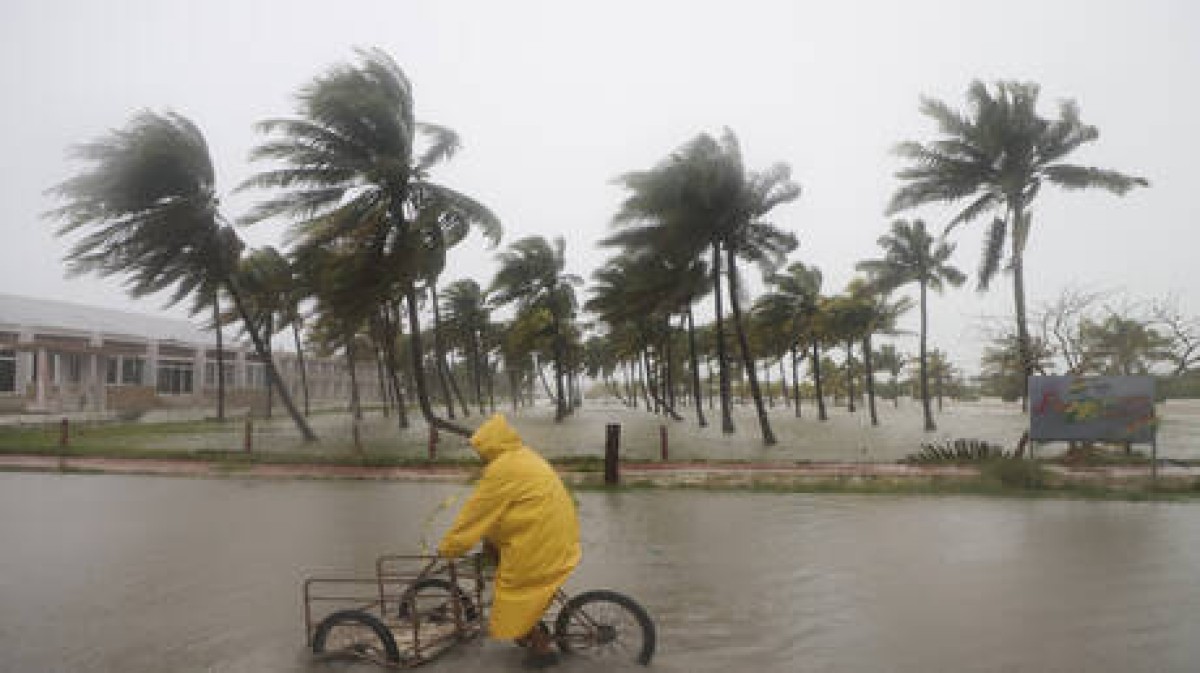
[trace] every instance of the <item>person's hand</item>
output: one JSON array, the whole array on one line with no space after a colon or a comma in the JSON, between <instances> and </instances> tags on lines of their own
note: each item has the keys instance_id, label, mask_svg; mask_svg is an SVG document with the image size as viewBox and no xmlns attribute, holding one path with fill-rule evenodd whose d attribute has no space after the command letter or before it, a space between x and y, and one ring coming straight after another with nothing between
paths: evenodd
<instances>
[{"instance_id":1,"label":"person's hand","mask_svg":"<svg viewBox=\"0 0 1200 673\"><path fill-rule=\"evenodd\" d=\"M481 554L485 565L494 566L498 565L500 556L499 548L489 540L485 539L482 541Z\"/></svg>"}]
</instances>

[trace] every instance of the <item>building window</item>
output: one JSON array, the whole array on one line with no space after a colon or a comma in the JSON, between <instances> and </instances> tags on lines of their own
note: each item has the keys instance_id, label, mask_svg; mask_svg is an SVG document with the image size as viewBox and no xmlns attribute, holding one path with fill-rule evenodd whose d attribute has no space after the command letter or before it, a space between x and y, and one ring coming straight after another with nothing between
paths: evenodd
<instances>
[{"instance_id":1,"label":"building window","mask_svg":"<svg viewBox=\"0 0 1200 673\"><path fill-rule=\"evenodd\" d=\"M141 385L145 379L144 375L145 367L145 360L137 357L121 357L121 379L120 383L123 385Z\"/></svg>"},{"instance_id":2,"label":"building window","mask_svg":"<svg viewBox=\"0 0 1200 673\"><path fill-rule=\"evenodd\" d=\"M267 388L267 379L264 365L260 363L249 363L246 368L246 373L247 379L246 384L248 388Z\"/></svg>"},{"instance_id":3,"label":"building window","mask_svg":"<svg viewBox=\"0 0 1200 673\"><path fill-rule=\"evenodd\" d=\"M145 361L140 358L129 356L109 356L106 360L105 382L109 385L142 385L144 378Z\"/></svg>"},{"instance_id":4,"label":"building window","mask_svg":"<svg viewBox=\"0 0 1200 673\"><path fill-rule=\"evenodd\" d=\"M193 363L189 361L178 361L164 360L159 363L157 374L157 393L167 395L178 395L191 394L193 390Z\"/></svg>"},{"instance_id":5,"label":"building window","mask_svg":"<svg viewBox=\"0 0 1200 673\"><path fill-rule=\"evenodd\" d=\"M83 382L84 355L79 354L69 353L58 355L59 363L59 371L62 378L58 382L64 384L77 384Z\"/></svg>"},{"instance_id":6,"label":"building window","mask_svg":"<svg viewBox=\"0 0 1200 673\"><path fill-rule=\"evenodd\" d=\"M11 393L16 391L16 355L14 351L10 350L0 350L0 393Z\"/></svg>"},{"instance_id":7,"label":"building window","mask_svg":"<svg viewBox=\"0 0 1200 673\"><path fill-rule=\"evenodd\" d=\"M205 365L205 373L204 384L206 388L216 388L218 384L216 376L217 366L216 362L207 362ZM224 362L222 368L224 373L223 378L226 385L228 386L233 385L235 368L234 364L229 362Z\"/></svg>"}]
</instances>

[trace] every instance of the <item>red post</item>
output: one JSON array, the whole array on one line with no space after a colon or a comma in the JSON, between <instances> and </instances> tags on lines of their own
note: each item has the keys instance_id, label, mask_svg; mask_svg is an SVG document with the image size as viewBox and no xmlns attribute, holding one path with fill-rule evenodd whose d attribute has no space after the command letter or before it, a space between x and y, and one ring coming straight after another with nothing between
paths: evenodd
<instances>
[{"instance_id":1,"label":"red post","mask_svg":"<svg viewBox=\"0 0 1200 673\"><path fill-rule=\"evenodd\" d=\"M660 446L661 460L665 462L665 461L669 460L668 441L668 431L666 425L660 425L659 431L660 439Z\"/></svg>"},{"instance_id":2,"label":"red post","mask_svg":"<svg viewBox=\"0 0 1200 673\"><path fill-rule=\"evenodd\" d=\"M63 417L60 423L59 447L64 448L69 447L69 422L67 418Z\"/></svg>"}]
</instances>

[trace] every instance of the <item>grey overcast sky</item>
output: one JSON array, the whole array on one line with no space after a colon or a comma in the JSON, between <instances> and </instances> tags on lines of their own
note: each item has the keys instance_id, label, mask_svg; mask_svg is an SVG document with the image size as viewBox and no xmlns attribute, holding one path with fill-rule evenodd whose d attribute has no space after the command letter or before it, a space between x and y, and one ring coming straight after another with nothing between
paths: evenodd
<instances>
[{"instance_id":1,"label":"grey overcast sky","mask_svg":"<svg viewBox=\"0 0 1200 673\"><path fill-rule=\"evenodd\" d=\"M700 132L734 129L751 169L787 161L804 190L801 200L778 209L774 221L798 234L801 245L793 257L822 268L830 293L844 288L856 261L879 255L876 239L889 227L883 212L901 163L889 152L897 141L932 139L935 127L916 110L922 93L961 107L970 80L1029 79L1042 85L1043 113L1053 114L1060 99L1074 98L1102 136L1072 160L1148 177L1153 186L1120 198L1101 192L1043 193L1036 206L1026 263L1032 303L1052 298L1066 285L1122 291L1142 300L1176 294L1189 314L1200 314L1195 266L1200 218L1196 159L1200 154L1200 4L1187 0L1075 0L803 2L797 0L540 2L159 0L5 0L0 6L0 154L4 166L0 186L0 291L152 313L162 310L161 301L126 299L118 278L65 278L61 259L68 246L39 215L53 205L43 192L73 172L66 148L121 126L139 109L174 110L194 120L206 134L216 164L225 213L236 218L260 195L228 193L254 170L245 157L257 140L252 123L293 112L295 91L333 63L352 59L355 46L377 46L389 52L413 80L418 118L451 126L461 134L465 147L437 177L489 204L505 222L505 243L533 234L566 236L570 269L586 277L609 253L596 248L622 195L610 180L621 172L648 167ZM1011 284L1004 277L984 296L970 283L931 302L932 342L969 370L978 368L980 316L1012 316ZM474 239L453 254L445 279L472 276L486 284L494 269L494 253ZM957 232L957 265L974 276L982 243L980 227ZM251 245L280 244L281 225L264 224L243 231ZM940 231L945 212L914 213Z\"/></svg>"}]
</instances>

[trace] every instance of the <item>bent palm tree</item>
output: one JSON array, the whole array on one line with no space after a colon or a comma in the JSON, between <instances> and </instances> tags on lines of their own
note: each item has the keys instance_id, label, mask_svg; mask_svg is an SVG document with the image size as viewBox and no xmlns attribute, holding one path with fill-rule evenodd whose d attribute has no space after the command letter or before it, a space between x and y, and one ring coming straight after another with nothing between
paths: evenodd
<instances>
[{"instance_id":1,"label":"bent palm tree","mask_svg":"<svg viewBox=\"0 0 1200 673\"><path fill-rule=\"evenodd\" d=\"M923 221L918 219L910 223L904 220L894 222L890 233L879 238L878 243L885 253L884 258L859 262L857 268L867 274L872 285L882 291L889 291L915 281L919 287L920 323L920 384L924 415L924 431L936 430L930 405L927 369L927 324L928 320L927 293L930 289L940 293L945 283L957 287L965 281L965 275L947 262L956 247L944 241L935 242L927 232Z\"/></svg>"},{"instance_id":2,"label":"bent palm tree","mask_svg":"<svg viewBox=\"0 0 1200 673\"><path fill-rule=\"evenodd\" d=\"M239 237L218 212L214 170L206 143L200 130L189 120L173 112L160 115L148 112L136 116L126 127L100 139L76 147L76 156L93 163L91 168L51 189L52 193L65 200L67 204L47 214L62 221L57 235L85 232L66 255L69 274L124 275L127 290L135 298L169 290L168 306L200 293L206 294L219 284L228 292L265 366L269 384L275 387L305 441L316 441L316 437L291 400L266 347L263 335L255 327L234 277L242 245ZM206 296L194 303L193 312L211 303Z\"/></svg>"},{"instance_id":3,"label":"bent palm tree","mask_svg":"<svg viewBox=\"0 0 1200 673\"><path fill-rule=\"evenodd\" d=\"M556 383L556 421L560 421L569 413L564 382L567 340L577 304L574 288L584 282L577 275L565 273L565 241L560 237L555 240L553 247L543 236L533 236L514 242L507 251L499 255L500 266L489 290L493 297L493 303L497 306L516 303L522 312L532 309L544 311L549 315Z\"/></svg>"},{"instance_id":4,"label":"bent palm tree","mask_svg":"<svg viewBox=\"0 0 1200 673\"><path fill-rule=\"evenodd\" d=\"M933 98L922 98L920 111L937 123L943 138L929 143L903 142L895 150L900 156L913 162L896 174L905 184L894 193L886 212L890 215L930 203L956 203L968 198L972 201L950 221L946 231L988 213L1000 212L987 231L979 275L979 289L985 290L998 269L1007 243L1010 269L1013 276L1017 335L1026 378L1034 371L1026 315L1023 256L1031 225L1030 206L1044 183L1070 190L1100 188L1121 196L1137 186L1149 186L1147 180L1110 170L1064 163L1062 159L1083 145L1098 140L1099 130L1082 122L1075 101L1062 102L1057 120L1044 118L1036 111L1039 88L1035 83L1000 81L992 92L981 82L973 81L967 92L968 112L964 114Z\"/></svg>"},{"instance_id":5,"label":"bent palm tree","mask_svg":"<svg viewBox=\"0 0 1200 673\"><path fill-rule=\"evenodd\" d=\"M405 296L411 332L413 372L420 409L428 424L466 437L470 431L434 415L420 358L423 354L417 285L430 277L430 269L439 266L428 257L442 255L449 246L446 226L480 226L488 236L499 236L499 221L487 208L464 194L429 180L430 169L452 156L459 146L459 137L448 128L416 121L411 83L396 63L382 50L358 51L362 63L335 65L299 93L299 118L266 120L257 126L262 132L277 135L255 148L251 158L280 161L283 167L258 173L240 186L286 190L283 194L259 204L246 221L255 222L279 216L294 219L289 234L302 247L331 247L362 258L362 274L352 277L356 289L382 308L397 294Z\"/></svg>"}]
</instances>

